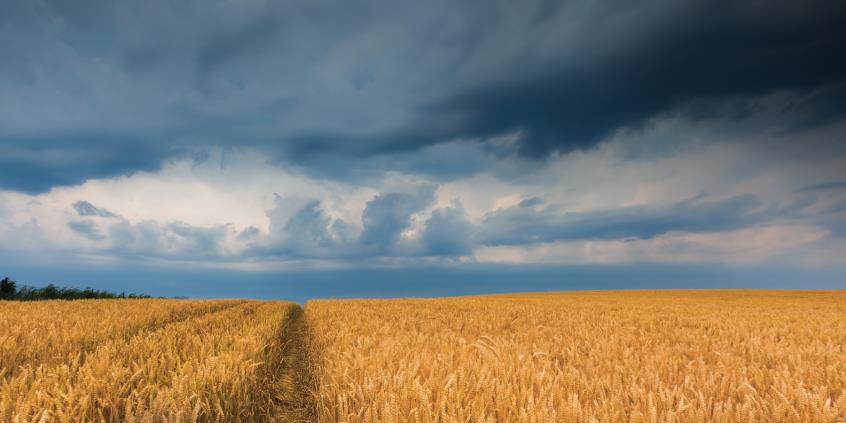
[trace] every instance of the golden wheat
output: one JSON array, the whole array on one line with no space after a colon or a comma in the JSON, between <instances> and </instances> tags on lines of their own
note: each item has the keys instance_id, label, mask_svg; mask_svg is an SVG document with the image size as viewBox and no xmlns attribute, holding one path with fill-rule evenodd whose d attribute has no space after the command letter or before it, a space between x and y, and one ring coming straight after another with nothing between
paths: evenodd
<instances>
[{"instance_id":1,"label":"golden wheat","mask_svg":"<svg viewBox=\"0 0 846 423\"><path fill-rule=\"evenodd\" d=\"M51 366L61 364L79 355L90 351L103 341L116 338L127 339L142 330L157 328L173 322L240 304L241 300L214 300L202 301L146 299L142 300L99 300L22 302L0 301L0 326L3 330L0 334L0 375L11 376L22 366Z\"/></svg>"},{"instance_id":2,"label":"golden wheat","mask_svg":"<svg viewBox=\"0 0 846 423\"><path fill-rule=\"evenodd\" d=\"M708 421L843 422L846 411L846 292L730 291L635 291L526 294L430 299L309 301L304 322L298 305L289 302L136 300L24 303L0 302L0 320L9 330L0 335L5 377L0 378L0 421L99 421L192 422L196 421L373 422L703 422Z\"/></svg>"},{"instance_id":3,"label":"golden wheat","mask_svg":"<svg viewBox=\"0 0 846 423\"><path fill-rule=\"evenodd\" d=\"M313 336L310 352L317 376L315 399L320 422L843 422L846 409L846 292L726 291L652 291L552 293L433 299L310 301L306 307L306 319Z\"/></svg>"},{"instance_id":4,"label":"golden wheat","mask_svg":"<svg viewBox=\"0 0 846 423\"><path fill-rule=\"evenodd\" d=\"M21 366L18 372L2 381L0 388L0 421L155 421L159 422L200 421L246 421L271 420L276 409L273 387L274 375L268 371L279 367L267 365L279 360L277 343L284 342L279 336L286 322L299 307L289 302L251 302L238 301L237 305L141 331L127 339L114 337L102 343L86 355L77 356L60 365L52 367L29 365ZM124 307L133 307L128 301Z\"/></svg>"}]
</instances>

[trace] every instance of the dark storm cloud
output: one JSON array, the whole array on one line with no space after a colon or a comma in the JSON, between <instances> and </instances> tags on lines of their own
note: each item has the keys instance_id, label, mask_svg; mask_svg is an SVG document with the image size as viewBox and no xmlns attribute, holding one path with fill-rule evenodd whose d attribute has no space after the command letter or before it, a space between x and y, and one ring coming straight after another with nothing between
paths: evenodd
<instances>
[{"instance_id":1,"label":"dark storm cloud","mask_svg":"<svg viewBox=\"0 0 846 423\"><path fill-rule=\"evenodd\" d=\"M537 202L530 200L513 207L490 213L480 225L478 239L482 245L526 245L535 243L574 240L647 239L674 231L697 233L734 230L765 222L788 211L775 212L772 207L762 207L758 199L750 195L743 195L719 201L706 201L699 199L686 200L667 207L628 207L584 213L559 213L554 206L536 210Z\"/></svg>"},{"instance_id":2,"label":"dark storm cloud","mask_svg":"<svg viewBox=\"0 0 846 423\"><path fill-rule=\"evenodd\" d=\"M512 130L522 130L526 133L525 151L533 153L589 147L621 127L640 127L649 119L664 113L682 113L694 118L720 117L720 100L753 101L758 97L780 91L817 94L819 124L843 115L846 104L824 94L839 91L846 78L846 56L839 52L846 43L846 5L829 2L715 2L693 1L676 5L665 4L667 11L619 5L621 12L612 11L592 23L596 31L618 33L609 39L610 46L586 34L581 56L544 68L530 69L523 74L473 88L431 106L432 115L460 118L454 135L486 137ZM614 27L614 21L629 13L644 24L641 29Z\"/></svg>"},{"instance_id":3,"label":"dark storm cloud","mask_svg":"<svg viewBox=\"0 0 846 423\"><path fill-rule=\"evenodd\" d=\"M367 134L362 137L328 133L303 137L293 142L295 154L306 155L338 150L369 154L396 152L454 139L483 139L520 131L522 137L521 152L533 155L591 147L620 129L641 129L653 118L675 114L693 120L718 119L741 121L760 111L762 97L776 93L791 93L781 106L781 120L764 123L788 131L807 130L845 117L846 57L839 52L846 39L846 5L823 2L782 1L777 3L696 1L673 5L659 1L640 1L639 6L597 6L598 11L583 15L586 32L571 42L553 31L546 36L560 37L561 59L539 60L529 58L493 71L504 75L450 87L440 98L411 103L417 115L399 130ZM495 20L478 38L496 39L506 34L497 33ZM549 9L561 14L545 16L551 25L571 11L563 6Z\"/></svg>"},{"instance_id":4,"label":"dark storm cloud","mask_svg":"<svg viewBox=\"0 0 846 423\"><path fill-rule=\"evenodd\" d=\"M72 206L77 212L79 216L96 216L108 218L118 217L117 215L104 208L99 208L95 206L89 202L85 201L76 201Z\"/></svg>"},{"instance_id":5,"label":"dark storm cloud","mask_svg":"<svg viewBox=\"0 0 846 423\"><path fill-rule=\"evenodd\" d=\"M87 134L55 134L48 136L3 136L0 129L0 187L30 193L39 193L49 190L52 186L79 184L91 178L106 177L140 171L151 171L159 168L163 159L179 153L179 149L169 146L163 142L140 138L135 135L124 137L117 135Z\"/></svg>"},{"instance_id":6,"label":"dark storm cloud","mask_svg":"<svg viewBox=\"0 0 846 423\"><path fill-rule=\"evenodd\" d=\"M276 163L297 164L318 175L344 178L367 171L399 170L439 174L471 173L494 162L477 157L499 153L476 150L468 168L418 159L408 152L454 140L478 140L514 133L522 134L518 151L531 157L593 146L621 128L638 129L659 116L681 116L695 120L717 118L741 120L756 112L759 99L772 93L789 93L779 117L762 125L802 131L844 118L846 76L846 3L827 1L687 1L640 0L626 3L540 0L533 2L399 2L364 0L342 5L329 1L306 2L136 1L118 3L95 0L73 2L12 0L4 2L0 20L0 170L0 188L35 193L89 179L157 169L163 160L208 148L245 146L262 150Z\"/></svg>"}]
</instances>

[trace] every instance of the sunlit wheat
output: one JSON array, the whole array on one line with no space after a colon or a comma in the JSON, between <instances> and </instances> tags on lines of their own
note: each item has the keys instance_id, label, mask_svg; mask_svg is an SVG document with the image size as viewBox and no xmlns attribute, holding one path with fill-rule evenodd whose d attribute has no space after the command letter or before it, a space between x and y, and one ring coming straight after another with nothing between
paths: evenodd
<instances>
[{"instance_id":1,"label":"sunlit wheat","mask_svg":"<svg viewBox=\"0 0 846 423\"><path fill-rule=\"evenodd\" d=\"M313 336L311 352L319 382L315 393L320 422L843 422L846 411L846 292L726 291L633 291L525 294L435 299L310 301L305 310Z\"/></svg>"},{"instance_id":2,"label":"sunlit wheat","mask_svg":"<svg viewBox=\"0 0 846 423\"><path fill-rule=\"evenodd\" d=\"M63 363L89 351L105 340L114 339L128 339L139 331L153 329L177 321L240 304L242 300L216 300L200 301L156 299L123 300L99 300L19 302L5 301L0 303L0 372L7 377L16 372L21 365L50 366Z\"/></svg>"},{"instance_id":3,"label":"sunlit wheat","mask_svg":"<svg viewBox=\"0 0 846 423\"><path fill-rule=\"evenodd\" d=\"M299 308L295 303L275 302L212 302L227 306L142 330L129 337L112 337L84 355L79 355L57 366L23 365L15 374L3 379L0 388L0 421L229 421L253 421L270 419L274 410L274 375L267 373L275 367L268 364L280 360L278 343L286 341L279 336L286 320ZM124 303L124 307L146 306L144 302L135 304ZM85 331L85 324L75 330ZM90 319L100 319L95 313Z\"/></svg>"}]
</instances>

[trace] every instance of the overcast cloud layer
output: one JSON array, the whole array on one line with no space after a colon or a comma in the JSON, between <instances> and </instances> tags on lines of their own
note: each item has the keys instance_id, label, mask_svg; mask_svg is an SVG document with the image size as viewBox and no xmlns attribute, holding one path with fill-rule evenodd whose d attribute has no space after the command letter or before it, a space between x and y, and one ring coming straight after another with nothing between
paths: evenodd
<instances>
[{"instance_id":1,"label":"overcast cloud layer","mask_svg":"<svg viewBox=\"0 0 846 423\"><path fill-rule=\"evenodd\" d=\"M846 3L830 1L537 1L519 2L287 1L5 1L0 4L0 260L18 263L117 263L267 269L491 263L550 264L714 263L749 266L776 264L838 268L846 251Z\"/></svg>"}]
</instances>

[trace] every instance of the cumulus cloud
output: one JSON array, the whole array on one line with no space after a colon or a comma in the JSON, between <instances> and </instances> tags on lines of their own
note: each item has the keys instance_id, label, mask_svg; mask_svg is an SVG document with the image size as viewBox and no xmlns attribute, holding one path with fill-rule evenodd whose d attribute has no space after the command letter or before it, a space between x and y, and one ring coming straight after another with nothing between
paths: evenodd
<instances>
[{"instance_id":1,"label":"cumulus cloud","mask_svg":"<svg viewBox=\"0 0 846 423\"><path fill-rule=\"evenodd\" d=\"M400 242L403 231L411 227L411 216L421 211L431 203L434 199L432 190L428 190L414 194L394 193L380 194L368 202L362 214L363 231L360 236L360 240L363 245L371 246L378 252L382 254L388 253L389 249L397 247Z\"/></svg>"},{"instance_id":2,"label":"cumulus cloud","mask_svg":"<svg viewBox=\"0 0 846 423\"><path fill-rule=\"evenodd\" d=\"M49 209L45 210L42 204L34 203L34 215L29 223L24 225L5 224L0 226L0 235L3 229L20 234L32 244L25 248L20 248L21 252L36 250L103 257L109 259L134 259L168 261L229 261L242 257L238 254L247 240L236 232L229 223L209 226L194 225L176 220L163 222L147 219L132 221L86 201L78 201L71 204L72 208L81 219L73 217L68 218L64 226L72 231L64 237L60 228L53 225L62 222L62 218L52 215ZM40 235L45 229L51 231L51 237Z\"/></svg>"},{"instance_id":3,"label":"cumulus cloud","mask_svg":"<svg viewBox=\"0 0 846 423\"><path fill-rule=\"evenodd\" d=\"M420 239L425 246L426 255L443 256L451 257L472 255L475 239L475 229L467 218L464 208L460 201L456 200L448 207L433 210L425 225L425 228Z\"/></svg>"},{"instance_id":4,"label":"cumulus cloud","mask_svg":"<svg viewBox=\"0 0 846 423\"><path fill-rule=\"evenodd\" d=\"M153 221L142 221L134 223L118 217L107 223L101 225L91 221L72 221L67 224L74 232L91 241L97 241L96 245L81 247L84 252L116 258L128 258L153 259L169 261L202 261L231 260L234 254L226 248L226 241L234 235L228 225L221 225L213 227L199 227L180 222L174 222L163 224Z\"/></svg>"},{"instance_id":5,"label":"cumulus cloud","mask_svg":"<svg viewBox=\"0 0 846 423\"><path fill-rule=\"evenodd\" d=\"M177 251L182 254L192 258L199 258L212 259L227 255L227 252L222 250L223 247L222 242L231 232L228 225L220 225L213 227L198 227L187 224L183 222L174 222L160 228L161 237L168 243L168 249L172 249Z\"/></svg>"},{"instance_id":6,"label":"cumulus cloud","mask_svg":"<svg viewBox=\"0 0 846 423\"><path fill-rule=\"evenodd\" d=\"M38 196L0 190L0 236L5 254L22 254L83 255L82 260L130 260L204 263L208 265L261 267L306 262L313 266L443 262L608 263L645 261L758 263L771 260L829 266L843 244L846 195L833 181L840 181L837 155L810 167L798 161L787 162L779 155L760 157L752 150L710 146L693 154L687 151L632 160L619 157L619 150L612 144L603 149L560 156L516 179L503 179L491 173L441 182L418 174L387 173L370 179L367 185L320 180L268 164L252 153L222 152L166 163L159 172L139 172L125 178L93 180L77 187L57 188Z\"/></svg>"},{"instance_id":7,"label":"cumulus cloud","mask_svg":"<svg viewBox=\"0 0 846 423\"><path fill-rule=\"evenodd\" d=\"M267 215L270 221L270 229L269 234L265 240L259 240L252 251L256 254L293 259L308 258L329 258L344 254L348 235L346 226L342 219L331 219L323 210L320 201L294 198L287 198L276 195L276 206L268 211Z\"/></svg>"}]
</instances>

